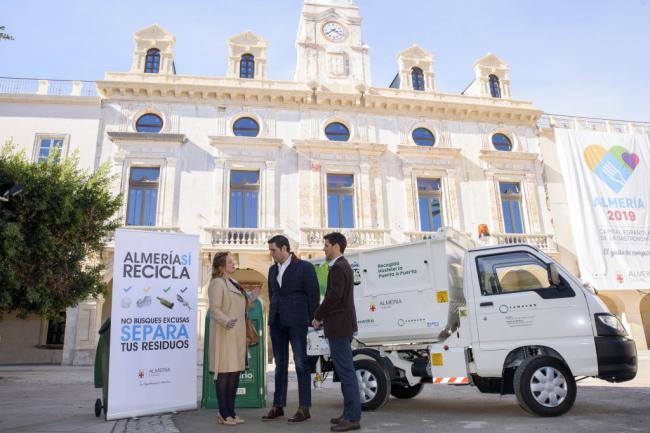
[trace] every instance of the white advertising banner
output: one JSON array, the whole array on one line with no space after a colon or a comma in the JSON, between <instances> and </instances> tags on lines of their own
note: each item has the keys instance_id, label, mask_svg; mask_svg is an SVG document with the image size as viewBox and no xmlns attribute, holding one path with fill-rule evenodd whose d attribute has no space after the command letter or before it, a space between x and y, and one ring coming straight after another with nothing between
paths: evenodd
<instances>
[{"instance_id":1,"label":"white advertising banner","mask_svg":"<svg viewBox=\"0 0 650 433\"><path fill-rule=\"evenodd\" d=\"M650 217L647 210L650 200L650 139L648 135L615 133L562 129L556 129L555 133L561 161L565 187L568 197L570 215L579 264L583 280L592 284L599 290L615 290L646 289L650 287Z\"/></svg>"},{"instance_id":2,"label":"white advertising banner","mask_svg":"<svg viewBox=\"0 0 650 433\"><path fill-rule=\"evenodd\" d=\"M127 230L117 230L115 240L109 372L108 407L107 418L109 420L196 408L197 316L196 312L199 276L199 236Z\"/></svg>"}]
</instances>

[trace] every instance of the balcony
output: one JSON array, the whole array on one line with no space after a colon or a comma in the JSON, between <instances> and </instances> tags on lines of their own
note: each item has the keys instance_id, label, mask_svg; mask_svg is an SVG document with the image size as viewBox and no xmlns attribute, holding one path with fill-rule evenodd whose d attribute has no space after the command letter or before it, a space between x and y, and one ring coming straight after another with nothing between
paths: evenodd
<instances>
[{"instance_id":1,"label":"balcony","mask_svg":"<svg viewBox=\"0 0 650 433\"><path fill-rule=\"evenodd\" d=\"M406 239L406 242L414 242L431 239L437 235L437 233L439 237L439 232L432 232L412 231L405 231L404 235Z\"/></svg>"},{"instance_id":2,"label":"balcony","mask_svg":"<svg viewBox=\"0 0 650 433\"><path fill-rule=\"evenodd\" d=\"M389 231L381 229L349 229L327 228L302 228L300 231L300 247L307 249L322 249L323 243L323 236L332 232L341 232L346 238L348 248L368 248L382 246L387 244L387 238Z\"/></svg>"},{"instance_id":3,"label":"balcony","mask_svg":"<svg viewBox=\"0 0 650 433\"><path fill-rule=\"evenodd\" d=\"M558 247L553 235L547 234L530 234L508 233L492 233L490 239L485 243L490 244L514 244L523 243L532 245L548 253L554 253L558 252ZM481 242L485 242L485 237Z\"/></svg>"},{"instance_id":4,"label":"balcony","mask_svg":"<svg viewBox=\"0 0 650 433\"><path fill-rule=\"evenodd\" d=\"M280 229L239 228L225 228L209 227L204 229L208 235L208 241L213 247L226 249L241 250L268 250L268 241L271 237L285 233Z\"/></svg>"},{"instance_id":5,"label":"balcony","mask_svg":"<svg viewBox=\"0 0 650 433\"><path fill-rule=\"evenodd\" d=\"M172 226L124 226L119 228L126 230L143 231L156 232L167 233L182 233L180 227ZM105 241L108 245L106 246L113 246L115 239L115 232L109 234Z\"/></svg>"},{"instance_id":6,"label":"balcony","mask_svg":"<svg viewBox=\"0 0 650 433\"><path fill-rule=\"evenodd\" d=\"M94 81L53 80L41 79L0 77L0 94L21 95L36 95L59 96L94 97L98 96L96 86Z\"/></svg>"}]
</instances>

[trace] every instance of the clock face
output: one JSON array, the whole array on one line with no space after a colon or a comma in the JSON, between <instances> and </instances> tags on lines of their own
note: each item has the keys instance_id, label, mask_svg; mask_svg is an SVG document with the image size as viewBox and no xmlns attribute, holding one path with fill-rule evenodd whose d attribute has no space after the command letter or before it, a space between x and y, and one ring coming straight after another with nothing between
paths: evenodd
<instances>
[{"instance_id":1,"label":"clock face","mask_svg":"<svg viewBox=\"0 0 650 433\"><path fill-rule=\"evenodd\" d=\"M343 26L336 22L327 22L323 27L323 34L330 40L336 42L342 41L346 35Z\"/></svg>"}]
</instances>

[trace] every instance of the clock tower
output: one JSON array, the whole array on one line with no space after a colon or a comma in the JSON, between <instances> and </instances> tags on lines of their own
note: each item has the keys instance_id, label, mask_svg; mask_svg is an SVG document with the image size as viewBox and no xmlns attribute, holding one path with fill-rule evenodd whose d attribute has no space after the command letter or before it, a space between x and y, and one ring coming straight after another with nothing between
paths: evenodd
<instances>
[{"instance_id":1,"label":"clock tower","mask_svg":"<svg viewBox=\"0 0 650 433\"><path fill-rule=\"evenodd\" d=\"M294 80L309 83L317 83L330 90L344 90L354 88L361 83L368 88L371 84L369 47L363 43L361 32L362 19L358 8L353 0L305 0L302 9L297 39L297 65Z\"/></svg>"}]
</instances>

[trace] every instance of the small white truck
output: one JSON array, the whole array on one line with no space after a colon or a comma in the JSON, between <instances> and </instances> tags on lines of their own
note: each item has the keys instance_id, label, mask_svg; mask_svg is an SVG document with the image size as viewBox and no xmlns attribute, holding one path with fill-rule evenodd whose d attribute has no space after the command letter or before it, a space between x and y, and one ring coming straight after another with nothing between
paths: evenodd
<instances>
[{"instance_id":1,"label":"small white truck","mask_svg":"<svg viewBox=\"0 0 650 433\"><path fill-rule=\"evenodd\" d=\"M425 384L472 385L483 393L515 394L521 407L531 413L543 416L556 416L567 412L573 406L576 396L576 377L596 377L612 382L628 381L635 377L637 369L636 347L617 317L609 313L603 302L588 288L548 256L533 246L522 244L477 247L468 237L446 228L427 240L369 250L346 256L355 273L354 291L358 330L353 343L354 359L360 390L363 410L376 410L387 402L391 394L397 398L412 398L419 394ZM333 371L327 345L321 331L311 331L308 336L308 355L319 356L317 364L319 372Z\"/></svg>"}]
</instances>

